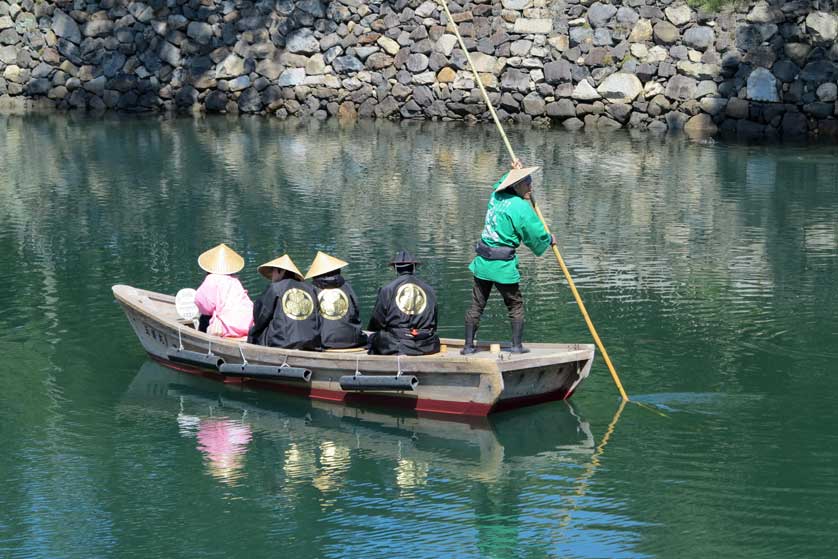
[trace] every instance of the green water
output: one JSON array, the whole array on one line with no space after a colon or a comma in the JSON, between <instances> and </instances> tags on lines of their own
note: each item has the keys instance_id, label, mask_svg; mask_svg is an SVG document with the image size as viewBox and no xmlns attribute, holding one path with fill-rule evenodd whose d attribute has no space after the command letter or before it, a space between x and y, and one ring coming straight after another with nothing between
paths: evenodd
<instances>
[{"instance_id":1,"label":"green water","mask_svg":"<svg viewBox=\"0 0 838 559\"><path fill-rule=\"evenodd\" d=\"M345 259L366 320L378 286L389 278L386 260L399 248L411 249L425 263L421 274L439 289L441 334L459 337L471 287L466 265L482 222L489 186L504 169L503 148L492 128L426 123L297 124L266 119L94 120L57 117L0 117L0 534L0 556L52 558L125 557L497 557L828 557L838 544L838 413L838 148L825 146L707 144L647 135L577 135L551 130L512 130L511 138L524 162L545 167L535 191L629 394L667 416L630 404L618 418L616 392L600 359L573 400L501 414L489 422L449 423L384 412L328 406L288 397L238 389L171 371L149 362L110 293L110 285L123 282L168 293L200 282L197 254L224 240L244 254L248 267L240 277L253 294L264 284L253 268L287 250L303 270L319 248ZM525 255L522 265L530 341L589 342L590 336L550 256ZM497 299L489 307L480 335L508 339L505 309Z\"/></svg>"}]
</instances>

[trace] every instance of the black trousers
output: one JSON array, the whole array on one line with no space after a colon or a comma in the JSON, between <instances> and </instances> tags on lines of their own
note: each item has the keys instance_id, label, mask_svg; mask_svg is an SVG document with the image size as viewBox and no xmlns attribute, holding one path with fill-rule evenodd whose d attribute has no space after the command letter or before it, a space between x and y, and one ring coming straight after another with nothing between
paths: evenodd
<instances>
[{"instance_id":1,"label":"black trousers","mask_svg":"<svg viewBox=\"0 0 838 559\"><path fill-rule=\"evenodd\" d=\"M478 326L493 286L500 292L508 311L508 315L511 321L524 321L524 312L523 297L518 283L512 284L504 284L478 278L474 276L474 283L472 293L472 303L465 316L465 323Z\"/></svg>"}]
</instances>

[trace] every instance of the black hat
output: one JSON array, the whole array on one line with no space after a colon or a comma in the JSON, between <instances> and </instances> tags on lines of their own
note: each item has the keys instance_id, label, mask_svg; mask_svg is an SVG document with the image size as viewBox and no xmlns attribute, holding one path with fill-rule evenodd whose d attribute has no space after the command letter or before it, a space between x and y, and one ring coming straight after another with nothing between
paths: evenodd
<instances>
[{"instance_id":1,"label":"black hat","mask_svg":"<svg viewBox=\"0 0 838 559\"><path fill-rule=\"evenodd\" d=\"M398 251L393 259L388 265L394 266L409 265L418 265L421 263L416 260L412 254L407 251L401 250L403 251Z\"/></svg>"}]
</instances>

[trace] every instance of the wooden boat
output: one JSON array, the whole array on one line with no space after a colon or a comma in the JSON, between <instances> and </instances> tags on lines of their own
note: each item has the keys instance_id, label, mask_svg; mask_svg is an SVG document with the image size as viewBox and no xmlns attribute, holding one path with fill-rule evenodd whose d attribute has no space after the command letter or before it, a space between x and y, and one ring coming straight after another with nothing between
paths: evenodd
<instances>
[{"instance_id":1,"label":"wooden boat","mask_svg":"<svg viewBox=\"0 0 838 559\"><path fill-rule=\"evenodd\" d=\"M197 331L191 323L178 318L173 296L118 284L112 289L142 345L151 357L169 367L233 383L241 383L305 395L312 399L348 403L405 407L419 412L475 416L484 416L496 411L569 398L589 373L594 355L594 346L590 344L527 344L530 353L491 352L489 344L480 344L478 354L460 356L463 340L443 339L443 351L429 356L376 356L357 351L318 352L272 348L250 344L242 339L221 338Z\"/></svg>"}]
</instances>

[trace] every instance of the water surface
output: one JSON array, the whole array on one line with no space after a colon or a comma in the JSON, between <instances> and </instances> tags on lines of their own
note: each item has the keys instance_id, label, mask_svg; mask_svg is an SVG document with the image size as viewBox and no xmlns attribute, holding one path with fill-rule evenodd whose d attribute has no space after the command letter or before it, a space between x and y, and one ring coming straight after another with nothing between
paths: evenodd
<instances>
[{"instance_id":1,"label":"water surface","mask_svg":"<svg viewBox=\"0 0 838 559\"><path fill-rule=\"evenodd\" d=\"M424 557L819 557L831 555L838 541L838 437L835 433L838 359L838 148L826 146L749 146L620 133L596 135L513 128L510 136L525 163L543 166L535 191L628 392L666 416L630 404L619 413L615 390L600 359L571 405L561 402L498 415L490 421L452 423L385 412L329 406L272 394L237 389L176 373L148 361L109 292L119 282L167 292L200 283L197 254L224 240L244 255L248 267L240 276L252 294L264 286L254 267L287 250L303 270L320 249L345 259L366 320L378 287L390 278L386 263L396 249L411 249L424 263L420 273L439 290L442 335L460 337L471 285L466 266L481 226L490 184L504 171L505 155L493 128L439 123L297 123L258 119L86 119L47 117L0 117L0 444L0 555L12 557ZM550 254L521 258L529 340L579 342L591 339ZM494 299L479 333L483 338L508 338L505 308Z\"/></svg>"}]
</instances>

